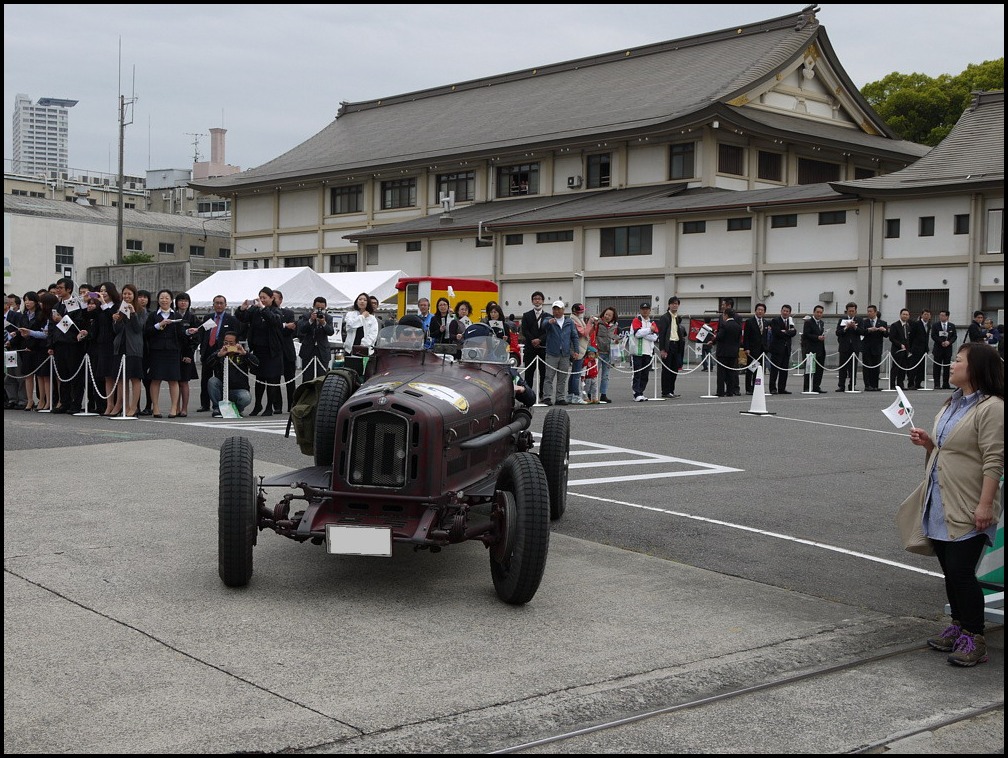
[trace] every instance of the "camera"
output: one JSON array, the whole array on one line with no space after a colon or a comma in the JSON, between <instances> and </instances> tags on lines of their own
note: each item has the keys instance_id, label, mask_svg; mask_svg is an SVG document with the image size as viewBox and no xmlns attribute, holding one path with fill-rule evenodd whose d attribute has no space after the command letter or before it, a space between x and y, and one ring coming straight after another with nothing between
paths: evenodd
<instances>
[{"instance_id":1,"label":"camera","mask_svg":"<svg viewBox=\"0 0 1008 758\"><path fill-rule=\"evenodd\" d=\"M238 346L236 345L226 345L225 348L226 348L226 352L231 353L237 353L238 351Z\"/></svg>"},{"instance_id":2,"label":"camera","mask_svg":"<svg viewBox=\"0 0 1008 758\"><path fill-rule=\"evenodd\" d=\"M326 316L326 311L322 309L317 309L315 313L317 319L325 321Z\"/></svg>"}]
</instances>

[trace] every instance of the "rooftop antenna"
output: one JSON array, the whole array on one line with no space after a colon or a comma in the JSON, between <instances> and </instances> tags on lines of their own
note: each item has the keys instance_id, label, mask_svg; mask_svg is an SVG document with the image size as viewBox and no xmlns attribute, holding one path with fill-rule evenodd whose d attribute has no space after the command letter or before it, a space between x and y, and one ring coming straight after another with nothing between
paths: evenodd
<instances>
[{"instance_id":1,"label":"rooftop antenna","mask_svg":"<svg viewBox=\"0 0 1008 758\"><path fill-rule=\"evenodd\" d=\"M135 94L135 64L133 70L133 94L128 100L122 92L121 36L119 42L119 127L117 201L117 222L116 263L122 263L124 251L124 221L123 217L124 199L123 187L124 183L124 146L125 126L133 124L133 107L138 98Z\"/></svg>"},{"instance_id":2,"label":"rooftop antenna","mask_svg":"<svg viewBox=\"0 0 1008 758\"><path fill-rule=\"evenodd\" d=\"M189 136L193 138L194 155L193 162L195 163L200 162L202 156L200 152L199 145L200 138L207 135L204 133L185 133Z\"/></svg>"}]
</instances>

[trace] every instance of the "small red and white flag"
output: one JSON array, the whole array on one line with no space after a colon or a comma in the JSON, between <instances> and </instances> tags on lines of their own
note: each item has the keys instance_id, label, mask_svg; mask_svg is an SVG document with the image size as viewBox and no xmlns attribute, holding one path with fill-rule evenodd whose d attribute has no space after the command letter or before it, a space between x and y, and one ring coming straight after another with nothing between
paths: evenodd
<instances>
[{"instance_id":1,"label":"small red and white flag","mask_svg":"<svg viewBox=\"0 0 1008 758\"><path fill-rule=\"evenodd\" d=\"M897 428L901 428L911 423L912 421L913 408L901 388L896 387L897 395L897 399L889 406L882 411Z\"/></svg>"}]
</instances>

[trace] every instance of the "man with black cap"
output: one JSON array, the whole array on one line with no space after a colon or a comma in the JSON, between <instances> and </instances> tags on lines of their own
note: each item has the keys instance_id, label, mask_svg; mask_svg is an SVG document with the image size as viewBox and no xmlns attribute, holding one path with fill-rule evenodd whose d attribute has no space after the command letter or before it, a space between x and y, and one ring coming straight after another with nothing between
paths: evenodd
<instances>
[{"instance_id":1,"label":"man with black cap","mask_svg":"<svg viewBox=\"0 0 1008 758\"><path fill-rule=\"evenodd\" d=\"M653 357L655 343L658 339L658 323L651 320L651 305L648 301L640 303L639 314L632 320L629 347L633 369L632 388L635 402L642 402L648 399L644 393L648 383L651 364Z\"/></svg>"},{"instance_id":2,"label":"man with black cap","mask_svg":"<svg viewBox=\"0 0 1008 758\"><path fill-rule=\"evenodd\" d=\"M687 329L678 315L680 300L677 296L669 297L667 312L657 319L658 327L658 347L661 360L661 396L667 398L676 398L680 396L675 393L676 380L683 363L687 333Z\"/></svg>"}]
</instances>

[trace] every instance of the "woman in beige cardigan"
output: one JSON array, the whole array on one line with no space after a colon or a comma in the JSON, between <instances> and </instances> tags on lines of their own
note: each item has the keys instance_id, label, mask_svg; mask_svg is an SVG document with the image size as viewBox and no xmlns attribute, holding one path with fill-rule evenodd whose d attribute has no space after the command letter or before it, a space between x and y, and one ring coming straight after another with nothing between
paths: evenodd
<instances>
[{"instance_id":1,"label":"woman in beige cardigan","mask_svg":"<svg viewBox=\"0 0 1008 758\"><path fill-rule=\"evenodd\" d=\"M910 437L913 444L924 447L927 454L926 477L912 497L919 508L922 529L938 558L944 575L952 622L939 636L928 640L929 647L949 653L948 662L960 666L973 666L987 659L984 631L985 610L984 597L975 570L984 548L993 543L1000 512L1000 503L995 500L1004 468L1004 365L995 348L981 343L966 343L959 350L950 370L950 383L957 388L937 415L931 435L921 428L911 428Z\"/></svg>"}]
</instances>

